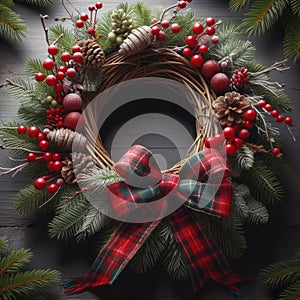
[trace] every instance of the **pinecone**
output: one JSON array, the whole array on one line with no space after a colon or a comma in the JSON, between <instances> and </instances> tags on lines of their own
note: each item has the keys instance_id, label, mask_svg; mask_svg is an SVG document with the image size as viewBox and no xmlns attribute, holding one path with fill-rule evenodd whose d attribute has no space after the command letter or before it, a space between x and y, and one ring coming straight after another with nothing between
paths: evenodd
<instances>
[{"instance_id":1,"label":"pinecone","mask_svg":"<svg viewBox=\"0 0 300 300\"><path fill-rule=\"evenodd\" d=\"M135 29L133 30L120 46L120 50L119 51L120 55L125 56L131 56L143 51L151 45L154 39L154 35L152 34L151 29L149 26L142 26Z\"/></svg>"},{"instance_id":2,"label":"pinecone","mask_svg":"<svg viewBox=\"0 0 300 300\"><path fill-rule=\"evenodd\" d=\"M92 169L94 165L92 158L92 157L86 155L82 153L77 153L75 152L71 154L71 158L67 157L63 162L63 166L61 172L62 177L65 181L65 182L69 184L73 184L77 183L78 180L76 176L80 174L88 173L90 169Z\"/></svg>"},{"instance_id":3,"label":"pinecone","mask_svg":"<svg viewBox=\"0 0 300 300\"><path fill-rule=\"evenodd\" d=\"M84 58L83 62L86 66L94 68L99 68L104 64L105 60L105 54L102 49L100 45L93 39L90 39L82 41L81 52Z\"/></svg>"},{"instance_id":4,"label":"pinecone","mask_svg":"<svg viewBox=\"0 0 300 300\"><path fill-rule=\"evenodd\" d=\"M222 127L229 126L237 125L241 124L244 120L243 113L251 107L251 103L245 96L235 92L227 93L226 92L225 96L221 96L216 99L213 104L214 109Z\"/></svg>"},{"instance_id":5,"label":"pinecone","mask_svg":"<svg viewBox=\"0 0 300 300\"><path fill-rule=\"evenodd\" d=\"M119 45L123 43L124 39L126 39L130 33L131 33L134 28L133 21L129 14L128 14L123 10L125 9L115 9L112 14L111 16L112 24L112 31L108 34L108 38L113 42L117 43Z\"/></svg>"},{"instance_id":6,"label":"pinecone","mask_svg":"<svg viewBox=\"0 0 300 300\"><path fill-rule=\"evenodd\" d=\"M62 150L67 152L71 152L73 147L74 148L78 151L85 149L87 143L87 139L81 134L77 132L75 132L69 129L59 128L61 129L57 129L50 131L45 131L46 135L47 133L46 139L54 146L61 149Z\"/></svg>"}]
</instances>

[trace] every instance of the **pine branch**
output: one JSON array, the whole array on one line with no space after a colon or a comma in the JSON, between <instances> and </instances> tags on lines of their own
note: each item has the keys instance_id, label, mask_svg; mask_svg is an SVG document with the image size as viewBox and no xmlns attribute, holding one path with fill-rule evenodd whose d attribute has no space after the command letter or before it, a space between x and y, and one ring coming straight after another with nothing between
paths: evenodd
<instances>
[{"instance_id":1,"label":"pine branch","mask_svg":"<svg viewBox=\"0 0 300 300\"><path fill-rule=\"evenodd\" d=\"M285 160L280 157L274 156L273 154L269 153L256 153L254 158L264 162L264 164L278 176L281 177L283 177L287 175L289 170L289 166L287 164L286 160Z\"/></svg>"},{"instance_id":2,"label":"pine branch","mask_svg":"<svg viewBox=\"0 0 300 300\"><path fill-rule=\"evenodd\" d=\"M21 249L17 251L12 251L9 255L0 259L0 278L4 275L18 272L22 267L30 261L33 255L32 254L28 249Z\"/></svg>"},{"instance_id":3,"label":"pine branch","mask_svg":"<svg viewBox=\"0 0 300 300\"><path fill-rule=\"evenodd\" d=\"M32 76L39 72L43 73L47 75L50 74L50 71L46 71L43 67L42 62L40 59L35 58L33 59L28 59L26 63L26 72Z\"/></svg>"},{"instance_id":4,"label":"pine branch","mask_svg":"<svg viewBox=\"0 0 300 300\"><path fill-rule=\"evenodd\" d=\"M291 8L292 8L292 12L297 16L300 17L300 2L297 0L289 0Z\"/></svg>"},{"instance_id":5,"label":"pine branch","mask_svg":"<svg viewBox=\"0 0 300 300\"><path fill-rule=\"evenodd\" d=\"M233 204L235 205L237 213L243 220L247 220L249 216L249 210L246 201L246 199L248 199L250 195L250 192L248 187L244 185L238 184L237 184L233 182Z\"/></svg>"},{"instance_id":6,"label":"pine branch","mask_svg":"<svg viewBox=\"0 0 300 300\"><path fill-rule=\"evenodd\" d=\"M250 198L247 202L247 206L249 214L247 220L250 222L257 224L264 224L268 222L269 220L269 214L267 208L261 203L257 201L252 198Z\"/></svg>"},{"instance_id":7,"label":"pine branch","mask_svg":"<svg viewBox=\"0 0 300 300\"><path fill-rule=\"evenodd\" d=\"M99 23L102 37L99 41L99 43L103 50L107 50L108 48L112 46L111 42L108 38L108 34L112 31L112 21L111 19L112 11L109 11L109 12L101 14L101 15L99 18L98 25Z\"/></svg>"},{"instance_id":8,"label":"pine branch","mask_svg":"<svg viewBox=\"0 0 300 300\"><path fill-rule=\"evenodd\" d=\"M2 237L1 239L0 237L0 258L7 252L8 246L8 241L6 237Z\"/></svg>"},{"instance_id":9,"label":"pine branch","mask_svg":"<svg viewBox=\"0 0 300 300\"><path fill-rule=\"evenodd\" d=\"M141 2L134 4L134 8L133 15L134 15L133 19L135 23L137 26L150 25L151 21L151 17L152 11Z\"/></svg>"},{"instance_id":10,"label":"pine branch","mask_svg":"<svg viewBox=\"0 0 300 300\"><path fill-rule=\"evenodd\" d=\"M300 280L298 280L298 281L292 284L285 289L279 296L278 300L299 300L300 298Z\"/></svg>"},{"instance_id":11,"label":"pine branch","mask_svg":"<svg viewBox=\"0 0 300 300\"><path fill-rule=\"evenodd\" d=\"M54 0L15 0L16 3L27 4L35 6L44 7L54 4Z\"/></svg>"},{"instance_id":12,"label":"pine branch","mask_svg":"<svg viewBox=\"0 0 300 300\"><path fill-rule=\"evenodd\" d=\"M300 19L300 4L299 6L300 1L297 1L298 3L299 8L298 17L291 16L291 17L285 28L285 34L283 44L283 50L285 57L287 57L291 62L295 63L300 60L300 25L299 27Z\"/></svg>"},{"instance_id":13,"label":"pine branch","mask_svg":"<svg viewBox=\"0 0 300 300\"><path fill-rule=\"evenodd\" d=\"M251 149L250 149L245 145L243 145L236 153L236 158L241 170L246 169L244 170L248 170L253 167L254 161L254 155Z\"/></svg>"},{"instance_id":14,"label":"pine branch","mask_svg":"<svg viewBox=\"0 0 300 300\"><path fill-rule=\"evenodd\" d=\"M246 14L244 19L241 25L241 28L251 35L259 35L263 34L273 26L279 19L282 16L288 5L288 0L262 0L260 1L255 1Z\"/></svg>"},{"instance_id":15,"label":"pine branch","mask_svg":"<svg viewBox=\"0 0 300 300\"><path fill-rule=\"evenodd\" d=\"M67 28L61 24L56 24L58 25L51 25L49 31L49 38L52 42L53 41L57 40L62 34L63 36L63 37L59 39L58 43L60 50L60 52L64 52L66 51L71 52L71 48L75 45L77 41L73 30Z\"/></svg>"},{"instance_id":16,"label":"pine branch","mask_svg":"<svg viewBox=\"0 0 300 300\"><path fill-rule=\"evenodd\" d=\"M247 8L253 3L253 0L230 0L229 2L229 6L232 11L236 11Z\"/></svg>"},{"instance_id":17,"label":"pine branch","mask_svg":"<svg viewBox=\"0 0 300 300\"><path fill-rule=\"evenodd\" d=\"M11 9L15 8L14 7L14 1L12 0L2 0L1 3L3 5Z\"/></svg>"},{"instance_id":18,"label":"pine branch","mask_svg":"<svg viewBox=\"0 0 300 300\"><path fill-rule=\"evenodd\" d=\"M11 8L4 5L4 4L0 3L0 37L15 40L24 38L26 35L27 28L24 23L24 22L19 14L15 13Z\"/></svg>"}]
</instances>

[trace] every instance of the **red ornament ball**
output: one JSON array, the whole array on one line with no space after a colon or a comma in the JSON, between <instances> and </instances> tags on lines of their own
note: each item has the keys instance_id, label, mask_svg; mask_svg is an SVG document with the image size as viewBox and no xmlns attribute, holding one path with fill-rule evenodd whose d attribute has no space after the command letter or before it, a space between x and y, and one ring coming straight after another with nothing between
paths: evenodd
<instances>
[{"instance_id":1,"label":"red ornament ball","mask_svg":"<svg viewBox=\"0 0 300 300\"><path fill-rule=\"evenodd\" d=\"M68 62L71 58L71 54L68 52L64 52L61 54L61 58L64 62Z\"/></svg>"},{"instance_id":2,"label":"red ornament ball","mask_svg":"<svg viewBox=\"0 0 300 300\"><path fill-rule=\"evenodd\" d=\"M225 151L227 155L231 156L235 154L237 149L236 150L236 146L234 144L228 143L230 144L226 144L225 147Z\"/></svg>"},{"instance_id":3,"label":"red ornament ball","mask_svg":"<svg viewBox=\"0 0 300 300\"><path fill-rule=\"evenodd\" d=\"M161 29L157 26L153 26L151 30L151 33L156 36L159 34L160 30Z\"/></svg>"},{"instance_id":4,"label":"red ornament ball","mask_svg":"<svg viewBox=\"0 0 300 300\"><path fill-rule=\"evenodd\" d=\"M236 148L236 149L240 149L241 148L243 144L243 140L239 138L235 138L234 140L234 144Z\"/></svg>"},{"instance_id":5,"label":"red ornament ball","mask_svg":"<svg viewBox=\"0 0 300 300\"><path fill-rule=\"evenodd\" d=\"M201 45L200 47L199 45L198 51L202 54L206 54L208 51L208 47L205 45Z\"/></svg>"},{"instance_id":6,"label":"red ornament ball","mask_svg":"<svg viewBox=\"0 0 300 300\"><path fill-rule=\"evenodd\" d=\"M271 112L271 116L275 118L277 118L279 115L279 111L278 110L274 110Z\"/></svg>"},{"instance_id":7,"label":"red ornament ball","mask_svg":"<svg viewBox=\"0 0 300 300\"><path fill-rule=\"evenodd\" d=\"M81 52L75 52L73 55L73 59L75 62L79 62L83 61L83 56Z\"/></svg>"},{"instance_id":8,"label":"red ornament ball","mask_svg":"<svg viewBox=\"0 0 300 300\"><path fill-rule=\"evenodd\" d=\"M289 125L292 124L293 120L291 117L286 117L284 121L285 123Z\"/></svg>"},{"instance_id":9,"label":"red ornament ball","mask_svg":"<svg viewBox=\"0 0 300 300\"><path fill-rule=\"evenodd\" d=\"M250 120L245 120L244 125L247 129L249 129L253 128L254 125L253 122L249 121Z\"/></svg>"},{"instance_id":10,"label":"red ornament ball","mask_svg":"<svg viewBox=\"0 0 300 300\"><path fill-rule=\"evenodd\" d=\"M239 132L239 137L244 140L248 139L250 135L250 132L246 129L241 129Z\"/></svg>"},{"instance_id":11,"label":"red ornament ball","mask_svg":"<svg viewBox=\"0 0 300 300\"><path fill-rule=\"evenodd\" d=\"M204 58L200 55L196 54L197 55L193 55L190 61L191 65L194 67L198 68L202 66L204 62Z\"/></svg>"},{"instance_id":12,"label":"red ornament ball","mask_svg":"<svg viewBox=\"0 0 300 300\"><path fill-rule=\"evenodd\" d=\"M58 153L54 153L52 156L52 160L55 161L61 161L61 155Z\"/></svg>"},{"instance_id":13,"label":"red ornament ball","mask_svg":"<svg viewBox=\"0 0 300 300\"><path fill-rule=\"evenodd\" d=\"M74 130L76 129L77 124L81 118L81 113L72 111L73 112L68 113L65 117L64 122L64 126L69 129Z\"/></svg>"},{"instance_id":14,"label":"red ornament ball","mask_svg":"<svg viewBox=\"0 0 300 300\"><path fill-rule=\"evenodd\" d=\"M220 72L220 66L218 62L214 60L207 60L203 65L201 71L202 75L206 78L209 79L215 74L219 72Z\"/></svg>"},{"instance_id":15,"label":"red ornament ball","mask_svg":"<svg viewBox=\"0 0 300 300\"><path fill-rule=\"evenodd\" d=\"M279 153L281 152L280 148L276 147L272 149L272 153L275 155L281 154Z\"/></svg>"},{"instance_id":16,"label":"red ornament ball","mask_svg":"<svg viewBox=\"0 0 300 300\"><path fill-rule=\"evenodd\" d=\"M63 107L65 111L65 112L76 111L81 111L83 106L83 101L80 95L79 95L75 93L70 93L66 95L63 100Z\"/></svg>"},{"instance_id":17,"label":"red ornament ball","mask_svg":"<svg viewBox=\"0 0 300 300\"><path fill-rule=\"evenodd\" d=\"M188 36L186 39L186 44L192 48L196 47L197 43L197 40L195 36Z\"/></svg>"},{"instance_id":18,"label":"red ornament ball","mask_svg":"<svg viewBox=\"0 0 300 300\"><path fill-rule=\"evenodd\" d=\"M48 190L50 194L54 194L58 191L59 187L60 186L56 183L53 183L48 186Z\"/></svg>"},{"instance_id":19,"label":"red ornament ball","mask_svg":"<svg viewBox=\"0 0 300 300\"><path fill-rule=\"evenodd\" d=\"M206 22L207 26L213 26L215 23L215 19L211 17L210 17L206 19Z\"/></svg>"},{"instance_id":20,"label":"red ornament ball","mask_svg":"<svg viewBox=\"0 0 300 300\"><path fill-rule=\"evenodd\" d=\"M272 106L269 104L265 104L264 109L267 111L271 111L272 110Z\"/></svg>"},{"instance_id":21,"label":"red ornament ball","mask_svg":"<svg viewBox=\"0 0 300 300\"><path fill-rule=\"evenodd\" d=\"M264 108L266 104L267 104L265 100L261 100L258 102L258 106L262 108Z\"/></svg>"},{"instance_id":22,"label":"red ornament ball","mask_svg":"<svg viewBox=\"0 0 300 300\"><path fill-rule=\"evenodd\" d=\"M47 85L52 86L54 86L56 84L57 80L55 76L53 75L49 75L47 76L45 81Z\"/></svg>"},{"instance_id":23,"label":"red ornament ball","mask_svg":"<svg viewBox=\"0 0 300 300\"><path fill-rule=\"evenodd\" d=\"M184 1L178 1L178 7L183 9L184 8L186 7L186 2Z\"/></svg>"},{"instance_id":24,"label":"red ornament ball","mask_svg":"<svg viewBox=\"0 0 300 300\"><path fill-rule=\"evenodd\" d=\"M161 23L162 28L168 28L170 26L170 22L167 20L163 20Z\"/></svg>"},{"instance_id":25,"label":"red ornament ball","mask_svg":"<svg viewBox=\"0 0 300 300\"><path fill-rule=\"evenodd\" d=\"M176 23L174 23L173 25L172 23L171 29L173 33L179 33L181 29L180 25Z\"/></svg>"},{"instance_id":26,"label":"red ornament ball","mask_svg":"<svg viewBox=\"0 0 300 300\"><path fill-rule=\"evenodd\" d=\"M193 32L197 35L201 34L203 32L204 28L204 27L200 22L199 24L198 22L194 24L193 28Z\"/></svg>"},{"instance_id":27,"label":"red ornament ball","mask_svg":"<svg viewBox=\"0 0 300 300\"><path fill-rule=\"evenodd\" d=\"M36 178L38 179L35 179L34 183L34 187L38 190L42 190L46 187L47 183L45 179L41 178Z\"/></svg>"},{"instance_id":28,"label":"red ornament ball","mask_svg":"<svg viewBox=\"0 0 300 300\"><path fill-rule=\"evenodd\" d=\"M36 160L37 155L35 153L29 152L27 155L27 160L28 162L32 162Z\"/></svg>"},{"instance_id":29,"label":"red ornament ball","mask_svg":"<svg viewBox=\"0 0 300 300\"><path fill-rule=\"evenodd\" d=\"M27 130L27 128L25 126L21 125L17 128L18 133L22 135L26 134Z\"/></svg>"},{"instance_id":30,"label":"red ornament ball","mask_svg":"<svg viewBox=\"0 0 300 300\"><path fill-rule=\"evenodd\" d=\"M46 70L52 70L54 68L55 64L55 63L52 59L48 58L44 60L43 63L43 68Z\"/></svg>"},{"instance_id":31,"label":"red ornament ball","mask_svg":"<svg viewBox=\"0 0 300 300\"><path fill-rule=\"evenodd\" d=\"M234 140L235 136L235 130L231 127L226 127L223 129L223 133L226 140L230 141Z\"/></svg>"},{"instance_id":32,"label":"red ornament ball","mask_svg":"<svg viewBox=\"0 0 300 300\"><path fill-rule=\"evenodd\" d=\"M73 68L68 68L66 72L67 76L72 77L74 77L76 74L76 70Z\"/></svg>"},{"instance_id":33,"label":"red ornament ball","mask_svg":"<svg viewBox=\"0 0 300 300\"><path fill-rule=\"evenodd\" d=\"M250 110L247 110L244 114L245 119L249 121L253 121L255 120L257 116L257 112L253 109L248 109Z\"/></svg>"},{"instance_id":34,"label":"red ornament ball","mask_svg":"<svg viewBox=\"0 0 300 300\"><path fill-rule=\"evenodd\" d=\"M95 6L97 9L101 9L103 6L102 2L97 2L95 5Z\"/></svg>"},{"instance_id":35,"label":"red ornament ball","mask_svg":"<svg viewBox=\"0 0 300 300\"><path fill-rule=\"evenodd\" d=\"M88 14L84 13L83 12L80 16L80 19L83 21L87 21L89 17Z\"/></svg>"},{"instance_id":36,"label":"red ornament ball","mask_svg":"<svg viewBox=\"0 0 300 300\"><path fill-rule=\"evenodd\" d=\"M84 22L81 20L77 20L75 24L77 28L83 28L84 26Z\"/></svg>"},{"instance_id":37,"label":"red ornament ball","mask_svg":"<svg viewBox=\"0 0 300 300\"><path fill-rule=\"evenodd\" d=\"M72 50L72 53L80 52L81 49L79 45L77 45L77 44L73 46L71 50Z\"/></svg>"},{"instance_id":38,"label":"red ornament ball","mask_svg":"<svg viewBox=\"0 0 300 300\"><path fill-rule=\"evenodd\" d=\"M43 159L48 162L52 160L52 154L50 152L46 152L45 154L44 152Z\"/></svg>"},{"instance_id":39,"label":"red ornament ball","mask_svg":"<svg viewBox=\"0 0 300 300\"><path fill-rule=\"evenodd\" d=\"M52 169L55 171L60 172L63 166L63 163L60 161L54 161L52 165Z\"/></svg>"},{"instance_id":40,"label":"red ornament ball","mask_svg":"<svg viewBox=\"0 0 300 300\"><path fill-rule=\"evenodd\" d=\"M49 142L47 140L43 140L39 142L39 148L43 151L44 151L48 150L49 146Z\"/></svg>"},{"instance_id":41,"label":"red ornament ball","mask_svg":"<svg viewBox=\"0 0 300 300\"><path fill-rule=\"evenodd\" d=\"M188 47L184 48L183 52L183 56L188 57L192 55L192 49Z\"/></svg>"},{"instance_id":42,"label":"red ornament ball","mask_svg":"<svg viewBox=\"0 0 300 300\"><path fill-rule=\"evenodd\" d=\"M278 118L277 116L276 121L280 123L284 121L285 119L283 115L278 115Z\"/></svg>"},{"instance_id":43,"label":"red ornament ball","mask_svg":"<svg viewBox=\"0 0 300 300\"><path fill-rule=\"evenodd\" d=\"M46 135L45 134L40 132L40 134L39 132L36 138L38 142L39 142L45 139L46 137Z\"/></svg>"},{"instance_id":44,"label":"red ornament ball","mask_svg":"<svg viewBox=\"0 0 300 300\"><path fill-rule=\"evenodd\" d=\"M44 73L38 72L40 73L36 73L35 77L36 81L41 82L46 78L44 77L46 77Z\"/></svg>"},{"instance_id":45,"label":"red ornament ball","mask_svg":"<svg viewBox=\"0 0 300 300\"><path fill-rule=\"evenodd\" d=\"M210 81L210 85L213 90L217 93L221 93L227 91L229 87L230 83L230 79L228 78L226 74L222 73L218 73L214 75L213 76Z\"/></svg>"},{"instance_id":46,"label":"red ornament ball","mask_svg":"<svg viewBox=\"0 0 300 300\"><path fill-rule=\"evenodd\" d=\"M65 76L64 72L58 71L55 76L57 76L55 77L59 80L63 80L65 77Z\"/></svg>"},{"instance_id":47,"label":"red ornament ball","mask_svg":"<svg viewBox=\"0 0 300 300\"><path fill-rule=\"evenodd\" d=\"M211 36L215 34L215 28L213 27L207 27L206 29L206 33Z\"/></svg>"},{"instance_id":48,"label":"red ornament ball","mask_svg":"<svg viewBox=\"0 0 300 300\"><path fill-rule=\"evenodd\" d=\"M39 127L33 126L29 128L28 131L28 136L33 138L38 136L38 135L40 132L41 131L37 128Z\"/></svg>"},{"instance_id":49,"label":"red ornament ball","mask_svg":"<svg viewBox=\"0 0 300 300\"><path fill-rule=\"evenodd\" d=\"M50 55L54 55L53 56L58 54L59 50L57 46L53 44L52 44L51 45L50 44L48 48L48 52Z\"/></svg>"}]
</instances>

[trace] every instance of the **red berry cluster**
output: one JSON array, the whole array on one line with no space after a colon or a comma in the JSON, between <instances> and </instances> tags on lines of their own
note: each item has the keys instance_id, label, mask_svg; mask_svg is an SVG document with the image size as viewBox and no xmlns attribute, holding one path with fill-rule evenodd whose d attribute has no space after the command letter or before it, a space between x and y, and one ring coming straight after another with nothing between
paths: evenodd
<instances>
[{"instance_id":1,"label":"red berry cluster","mask_svg":"<svg viewBox=\"0 0 300 300\"><path fill-rule=\"evenodd\" d=\"M31 126L27 131L27 128L24 126L19 126L17 129L18 133L22 135L26 134L27 133L29 137L34 138L37 140L39 148L43 151L46 151L49 147L49 143L46 139L46 134L40 131L39 128L35 126Z\"/></svg>"},{"instance_id":2,"label":"red berry cluster","mask_svg":"<svg viewBox=\"0 0 300 300\"><path fill-rule=\"evenodd\" d=\"M65 181L61 178L57 179L56 182L52 183L48 184L48 177L49 176L42 176L44 177L40 177L34 180L34 187L38 190L43 190L47 187L48 190L50 194L54 195L59 189L63 184L64 182Z\"/></svg>"},{"instance_id":3,"label":"red berry cluster","mask_svg":"<svg viewBox=\"0 0 300 300\"><path fill-rule=\"evenodd\" d=\"M59 107L53 108L46 110L47 117L46 115L47 122L47 125L52 125L59 129L60 127L61 129L64 125L64 108L60 105Z\"/></svg>"},{"instance_id":4,"label":"red berry cluster","mask_svg":"<svg viewBox=\"0 0 300 300\"><path fill-rule=\"evenodd\" d=\"M189 35L191 36L186 37L186 46L183 50L183 55L189 58L191 65L198 68L202 66L205 61L203 57L209 50L208 46L208 42L211 42L216 45L219 41L218 37L214 36L216 30L215 27L215 19L210 17L206 19L206 29L203 24L199 23L195 23L192 28L194 35ZM204 35L213 36L210 40L205 40L201 39Z\"/></svg>"},{"instance_id":5,"label":"red berry cluster","mask_svg":"<svg viewBox=\"0 0 300 300\"><path fill-rule=\"evenodd\" d=\"M248 71L246 68L243 67L239 70L235 70L233 75L231 79L231 83L238 89L242 87L244 85L248 84L249 80L249 76Z\"/></svg>"},{"instance_id":6,"label":"red berry cluster","mask_svg":"<svg viewBox=\"0 0 300 300\"><path fill-rule=\"evenodd\" d=\"M88 8L90 15L89 15L86 13L82 13L79 18L75 23L75 24L77 28L81 28L85 27L85 24L87 24L87 33L93 37L96 38L96 28L95 29L97 14L98 10L102 9L103 5L102 2L98 2L93 5L88 6ZM97 37L99 39L103 36L99 35Z\"/></svg>"}]
</instances>

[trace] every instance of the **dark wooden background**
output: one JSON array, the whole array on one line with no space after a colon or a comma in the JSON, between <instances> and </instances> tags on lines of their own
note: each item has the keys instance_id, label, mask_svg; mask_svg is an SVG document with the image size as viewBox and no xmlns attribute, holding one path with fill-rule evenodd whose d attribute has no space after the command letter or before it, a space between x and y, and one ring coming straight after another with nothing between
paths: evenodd
<instances>
[{"instance_id":1,"label":"dark wooden background","mask_svg":"<svg viewBox=\"0 0 300 300\"><path fill-rule=\"evenodd\" d=\"M273 74L273 78L286 84L286 89L291 98L294 109L292 114L294 121L293 131L298 142L293 142L290 135L283 125L281 129L284 142L282 150L291 167L289 174L285 181L286 193L283 203L272 209L270 221L267 225L259 226L250 226L246 228L248 244L248 250L242 258L232 263L234 269L242 274L254 276L254 282L243 287L241 299L246 300L266 300L275 299L275 295L259 283L257 276L261 268L276 260L288 258L300 244L299 211L300 181L299 174L300 170L299 147L300 134L299 123L300 116L299 81L300 68L291 64L291 69L283 74ZM21 175L13 179L8 176L0 177L0 236L8 236L12 250L22 247L31 248L35 255L31 268L58 268L62 273L64 278L80 275L88 269L96 254L93 239L83 244L58 242L47 237L46 220L34 221L22 218L16 213L13 207L15 193L27 182ZM99 299L103 300L118 299L144 299L155 300L159 299L178 300L195 299L216 300L235 299L225 288L209 282L200 293L193 295L190 284L186 282L176 282L168 279L159 267L142 276L130 273L125 271L113 287L99 288L90 293L69 297L73 299ZM0 83L3 83L10 73L24 74L24 66L26 59L33 57L45 58L47 48L39 18L40 13L50 15L49 23L54 22L54 18L67 16L59 0L52 8L39 10L16 4L16 9L26 20L28 27L28 37L24 41L12 43L0 39ZM278 26L264 36L252 39L257 49L257 60L267 65L282 59L281 44L282 28ZM205 17L211 16L222 19L228 18L240 20L240 14L231 13L227 6L227 1L219 0L194 0L191 6L197 15ZM10 97L5 89L0 89L0 121L4 122L16 118L18 102ZM156 145L159 153L167 156L167 162L176 161L178 153L165 149L167 145L164 139L158 140L156 135L144 137L149 145ZM165 7L175 2L171 0L145 0L145 4L153 7L160 5ZM57 288L48 299L67 299L62 293L61 286ZM79 10L85 11L90 2L79 0L73 0L74 4ZM0 156L1 165L6 166L10 164L7 152L1 151ZM105 9L112 9L119 1L105 1ZM153 132L159 134L159 129L153 121ZM108 132L107 141L111 140L112 136ZM137 126L144 126L140 120ZM178 118L180 122L189 122Z\"/></svg>"}]
</instances>

